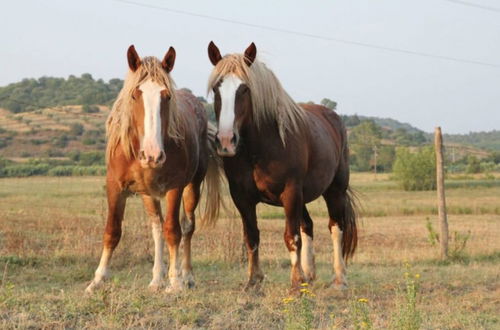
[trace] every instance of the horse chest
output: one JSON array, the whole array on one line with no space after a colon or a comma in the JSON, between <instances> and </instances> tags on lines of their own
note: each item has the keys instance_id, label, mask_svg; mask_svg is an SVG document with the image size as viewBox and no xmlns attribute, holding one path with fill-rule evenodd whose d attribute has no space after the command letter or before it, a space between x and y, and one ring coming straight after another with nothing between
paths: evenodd
<instances>
[{"instance_id":1,"label":"horse chest","mask_svg":"<svg viewBox=\"0 0 500 330\"><path fill-rule=\"evenodd\" d=\"M194 174L194 171L190 166L181 168L177 166L172 167L167 164L165 167L159 170L136 168L132 176L131 180L128 180L127 187L128 191L139 194L144 194L157 197L163 197L168 190L179 187L184 187L192 178Z\"/></svg>"},{"instance_id":2,"label":"horse chest","mask_svg":"<svg viewBox=\"0 0 500 330\"><path fill-rule=\"evenodd\" d=\"M263 167L256 165L253 170L253 180L257 189L259 192L263 201L267 203L277 204L281 203L280 200L280 196L284 188L284 180L281 179L281 175L279 175L277 166L273 166Z\"/></svg>"}]
</instances>

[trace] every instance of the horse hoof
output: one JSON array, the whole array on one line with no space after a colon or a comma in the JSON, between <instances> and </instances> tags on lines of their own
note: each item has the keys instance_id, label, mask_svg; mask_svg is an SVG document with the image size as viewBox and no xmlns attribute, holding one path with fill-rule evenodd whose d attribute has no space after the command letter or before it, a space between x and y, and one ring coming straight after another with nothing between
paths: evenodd
<instances>
[{"instance_id":1,"label":"horse hoof","mask_svg":"<svg viewBox=\"0 0 500 330\"><path fill-rule=\"evenodd\" d=\"M189 275L185 275L183 279L184 286L189 289L193 289L195 286L195 282L194 278L192 274L187 274Z\"/></svg>"},{"instance_id":2,"label":"horse hoof","mask_svg":"<svg viewBox=\"0 0 500 330\"><path fill-rule=\"evenodd\" d=\"M153 280L148 286L148 290L153 293L155 293L159 292L164 285L165 284L161 281L157 281L153 282Z\"/></svg>"},{"instance_id":3,"label":"horse hoof","mask_svg":"<svg viewBox=\"0 0 500 330\"><path fill-rule=\"evenodd\" d=\"M182 291L183 291L184 287L183 283L181 281L175 280L173 281L171 280L169 285L166 287L165 292L166 293L172 294L174 293L178 293Z\"/></svg>"},{"instance_id":4,"label":"horse hoof","mask_svg":"<svg viewBox=\"0 0 500 330\"><path fill-rule=\"evenodd\" d=\"M335 281L332 283L332 287L336 290L343 291L348 289L348 287L347 282L343 281Z\"/></svg>"},{"instance_id":5,"label":"horse hoof","mask_svg":"<svg viewBox=\"0 0 500 330\"><path fill-rule=\"evenodd\" d=\"M95 290L102 286L103 281L97 282L94 280L86 287L85 292L87 294L93 294Z\"/></svg>"}]
</instances>

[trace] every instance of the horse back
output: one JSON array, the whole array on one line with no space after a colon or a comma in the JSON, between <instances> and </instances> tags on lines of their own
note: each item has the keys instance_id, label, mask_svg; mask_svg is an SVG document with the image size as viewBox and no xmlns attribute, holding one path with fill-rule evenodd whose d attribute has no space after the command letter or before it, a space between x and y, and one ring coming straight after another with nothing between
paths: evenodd
<instances>
[{"instance_id":1,"label":"horse back","mask_svg":"<svg viewBox=\"0 0 500 330\"><path fill-rule=\"evenodd\" d=\"M184 89L180 89L175 91L176 95L178 111L183 114L188 127L189 127L189 124L195 124L196 131L201 135L206 134L207 124L207 115L203 105L190 91ZM189 130L186 134L190 134Z\"/></svg>"}]
</instances>

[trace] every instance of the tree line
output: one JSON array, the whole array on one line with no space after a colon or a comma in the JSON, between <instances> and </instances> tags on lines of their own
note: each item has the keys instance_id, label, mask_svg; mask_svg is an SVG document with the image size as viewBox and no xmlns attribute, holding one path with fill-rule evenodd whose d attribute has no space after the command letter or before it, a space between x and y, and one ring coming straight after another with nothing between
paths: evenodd
<instances>
[{"instance_id":1,"label":"tree line","mask_svg":"<svg viewBox=\"0 0 500 330\"><path fill-rule=\"evenodd\" d=\"M112 79L108 82L105 82L101 79L95 80L90 73L86 73L78 77L72 75L67 78L42 77L38 79L24 79L20 82L10 84L0 88L0 107L4 108L14 113L19 113L43 108L67 105L109 105L113 102L123 85L123 81L119 79Z\"/></svg>"}]
</instances>

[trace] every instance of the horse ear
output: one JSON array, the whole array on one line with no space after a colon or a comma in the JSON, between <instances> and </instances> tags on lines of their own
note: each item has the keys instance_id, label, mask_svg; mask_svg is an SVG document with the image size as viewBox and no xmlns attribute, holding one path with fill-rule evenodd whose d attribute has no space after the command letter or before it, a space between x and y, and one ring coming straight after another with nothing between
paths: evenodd
<instances>
[{"instance_id":1,"label":"horse ear","mask_svg":"<svg viewBox=\"0 0 500 330\"><path fill-rule=\"evenodd\" d=\"M127 52L127 56L129 67L134 73L137 69L138 69L141 64L141 60L135 49L134 45L130 45Z\"/></svg>"},{"instance_id":2,"label":"horse ear","mask_svg":"<svg viewBox=\"0 0 500 330\"><path fill-rule=\"evenodd\" d=\"M244 57L245 55L245 63L249 66L251 66L254 61L256 57L257 51L255 44L252 42L249 47L245 50Z\"/></svg>"},{"instance_id":3,"label":"horse ear","mask_svg":"<svg viewBox=\"0 0 500 330\"><path fill-rule=\"evenodd\" d=\"M214 66L222 59L222 57L218 48L214 43L212 40L209 44L208 49L208 55L211 62Z\"/></svg>"},{"instance_id":4,"label":"horse ear","mask_svg":"<svg viewBox=\"0 0 500 330\"><path fill-rule=\"evenodd\" d=\"M176 56L176 52L174 48L172 47L170 47L165 56L162 62L162 66L167 73L170 73L174 66Z\"/></svg>"}]
</instances>

